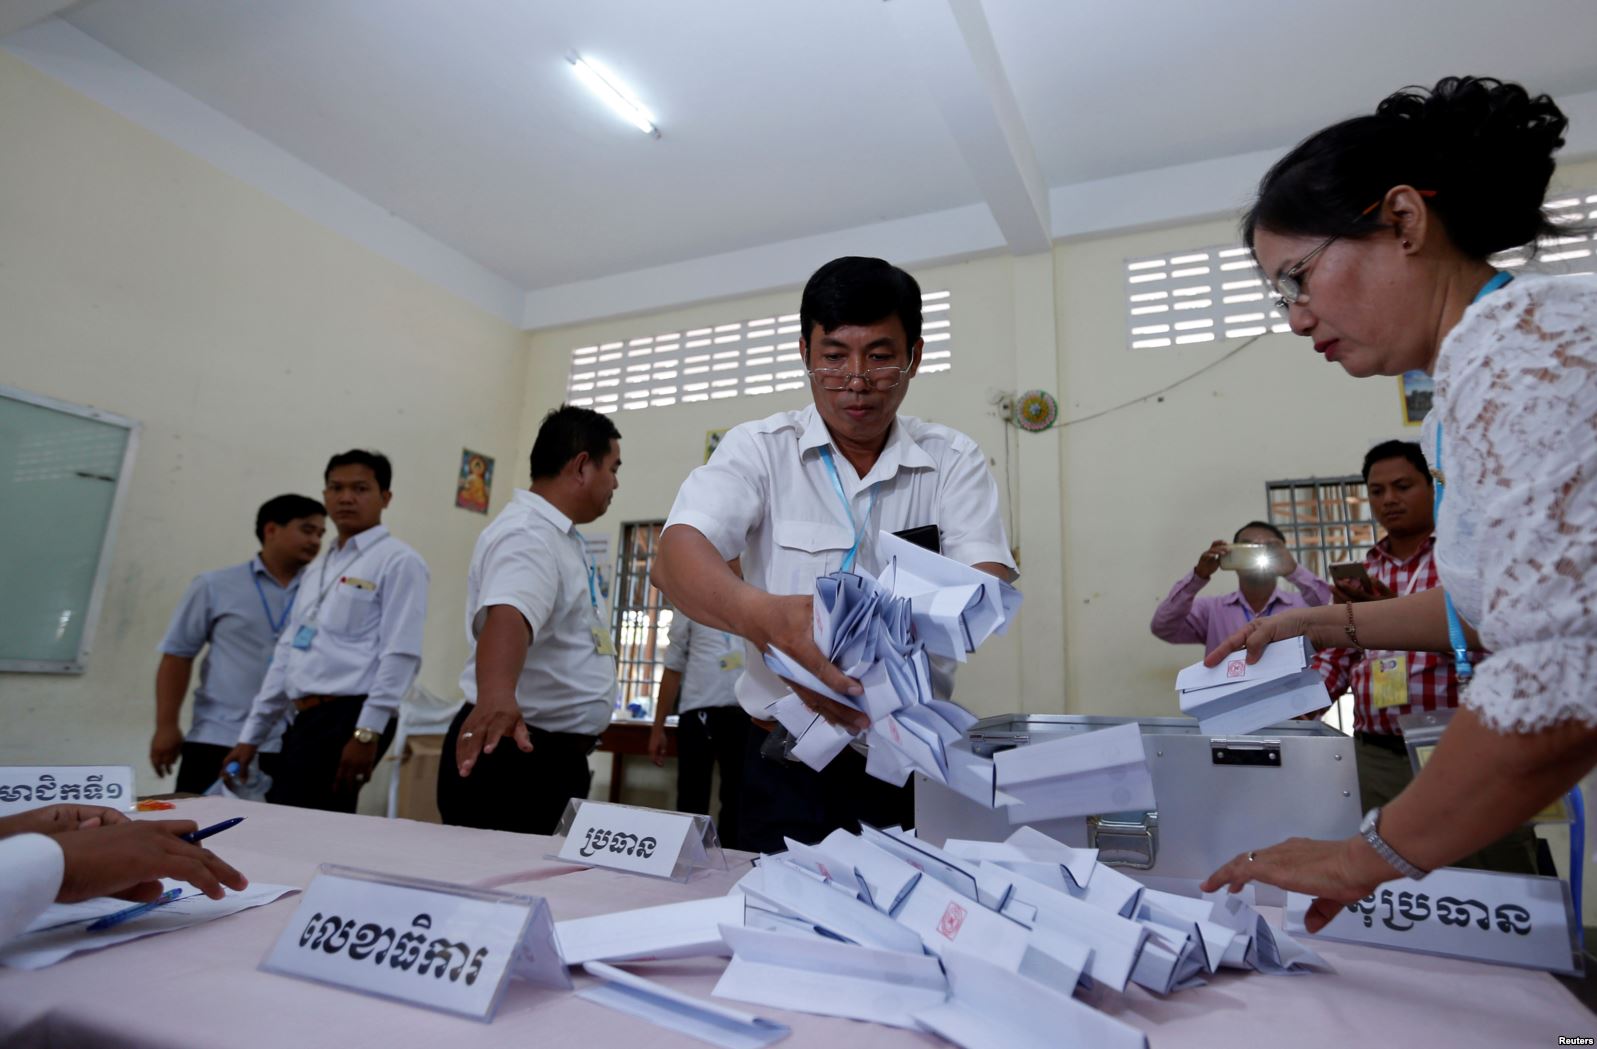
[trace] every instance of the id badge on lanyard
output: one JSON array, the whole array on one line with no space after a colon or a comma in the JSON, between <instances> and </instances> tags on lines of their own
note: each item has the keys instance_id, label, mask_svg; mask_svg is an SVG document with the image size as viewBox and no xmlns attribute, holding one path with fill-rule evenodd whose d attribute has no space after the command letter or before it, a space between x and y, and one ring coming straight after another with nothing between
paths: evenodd
<instances>
[{"instance_id":1,"label":"id badge on lanyard","mask_svg":"<svg viewBox=\"0 0 1597 1049\"><path fill-rule=\"evenodd\" d=\"M1388 652L1371 653L1372 668L1372 680L1371 691L1373 708L1378 710L1409 705L1410 701L1406 652Z\"/></svg>"}]
</instances>

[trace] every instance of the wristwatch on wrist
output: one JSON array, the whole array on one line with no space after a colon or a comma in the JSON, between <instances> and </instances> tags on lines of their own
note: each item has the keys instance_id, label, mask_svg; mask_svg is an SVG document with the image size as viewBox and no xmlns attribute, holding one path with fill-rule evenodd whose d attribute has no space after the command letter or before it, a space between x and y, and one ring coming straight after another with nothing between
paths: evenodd
<instances>
[{"instance_id":1,"label":"wristwatch on wrist","mask_svg":"<svg viewBox=\"0 0 1597 1049\"><path fill-rule=\"evenodd\" d=\"M370 744L378 739L379 734L373 730L368 728L361 727L355 729L353 733L353 740L358 743L363 744Z\"/></svg>"},{"instance_id":2,"label":"wristwatch on wrist","mask_svg":"<svg viewBox=\"0 0 1597 1049\"><path fill-rule=\"evenodd\" d=\"M1416 881L1421 880L1427 876L1429 872L1421 869L1404 859L1387 843L1380 836L1377 829L1381 810L1376 806L1366 814L1360 826L1360 834L1376 853L1403 876Z\"/></svg>"}]
</instances>

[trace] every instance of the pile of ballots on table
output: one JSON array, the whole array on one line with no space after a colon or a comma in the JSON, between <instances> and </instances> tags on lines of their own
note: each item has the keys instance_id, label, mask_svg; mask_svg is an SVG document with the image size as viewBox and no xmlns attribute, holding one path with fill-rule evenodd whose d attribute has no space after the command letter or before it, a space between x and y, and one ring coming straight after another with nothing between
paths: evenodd
<instances>
[{"instance_id":1,"label":"pile of ballots on table","mask_svg":"<svg viewBox=\"0 0 1597 1049\"><path fill-rule=\"evenodd\" d=\"M1005 843L950 840L939 849L902 830L865 828L858 836L839 830L814 846L788 841L789 851L762 858L727 896L557 923L564 960L609 980L612 964L697 955L731 956L713 995L755 1005L930 1031L968 1049L1080 1046L1147 1049L1144 1033L1092 1007L1134 984L1162 996L1197 988L1222 967L1277 975L1330 969L1317 954L1266 922L1240 894L1190 898L1150 889L1097 860L1097 850L1070 848L1030 828L1020 828ZM662 988L652 1010L627 1009L683 1031L696 1011L725 1020L726 1007ZM776 1040L775 1022L735 1013L764 1034L750 1045Z\"/></svg>"},{"instance_id":2,"label":"pile of ballots on table","mask_svg":"<svg viewBox=\"0 0 1597 1049\"><path fill-rule=\"evenodd\" d=\"M900 785L916 770L941 783L950 782L947 746L960 739L977 718L959 705L933 696L931 656L963 661L991 635L1004 632L1021 604L1020 591L991 575L925 549L887 532L880 532L877 547L887 562L879 579L863 572L837 572L817 580L814 598L814 636L817 646L840 671L861 683L864 695L854 697L833 691L786 654L774 648L764 654L765 663L776 675L869 715L867 771L877 778ZM792 756L818 770L830 762L853 738L848 730L826 723L791 693L766 711L795 737Z\"/></svg>"}]
</instances>

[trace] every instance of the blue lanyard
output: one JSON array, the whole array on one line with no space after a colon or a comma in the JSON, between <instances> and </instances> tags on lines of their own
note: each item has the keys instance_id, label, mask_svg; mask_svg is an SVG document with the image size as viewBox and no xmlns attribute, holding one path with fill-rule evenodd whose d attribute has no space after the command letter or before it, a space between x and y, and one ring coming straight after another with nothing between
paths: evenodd
<instances>
[{"instance_id":1,"label":"blue lanyard","mask_svg":"<svg viewBox=\"0 0 1597 1049\"><path fill-rule=\"evenodd\" d=\"M1461 619L1457 612L1451 595L1443 593L1448 621L1449 642L1455 658L1455 670L1461 682L1467 682L1472 678L1473 672ZM1434 502L1434 515L1439 521L1445 490L1443 459L1443 428L1439 418L1436 426L1435 461L1436 480ZM1482 298L1506 285L1514 278L1509 272L1498 272L1479 291L1472 302L1478 302Z\"/></svg>"},{"instance_id":2,"label":"blue lanyard","mask_svg":"<svg viewBox=\"0 0 1597 1049\"><path fill-rule=\"evenodd\" d=\"M573 532L573 536L578 546L586 569L588 587L592 607L597 617L599 610L599 596L596 584L596 569L589 560L585 543L580 534Z\"/></svg>"},{"instance_id":3,"label":"blue lanyard","mask_svg":"<svg viewBox=\"0 0 1597 1049\"><path fill-rule=\"evenodd\" d=\"M840 570L844 572L850 571L856 559L864 530L868 526L876 498L876 485L871 486L869 504L863 521L856 523L849 500L846 494L830 448L822 446L820 454L829 473L836 493L844 509L853 532L853 542L843 559Z\"/></svg>"},{"instance_id":4,"label":"blue lanyard","mask_svg":"<svg viewBox=\"0 0 1597 1049\"><path fill-rule=\"evenodd\" d=\"M252 568L251 577L259 596L268 623L275 639L280 635L286 624L293 606L295 594L290 593L279 618L274 619L266 596L259 580L259 575Z\"/></svg>"}]
</instances>

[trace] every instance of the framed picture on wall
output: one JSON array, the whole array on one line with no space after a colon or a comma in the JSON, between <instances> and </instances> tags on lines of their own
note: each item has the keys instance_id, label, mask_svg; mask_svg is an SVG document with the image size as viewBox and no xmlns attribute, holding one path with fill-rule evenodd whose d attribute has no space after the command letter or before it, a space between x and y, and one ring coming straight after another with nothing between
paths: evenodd
<instances>
[{"instance_id":1,"label":"framed picture on wall","mask_svg":"<svg viewBox=\"0 0 1597 1049\"><path fill-rule=\"evenodd\" d=\"M1431 409L1434 389L1433 378L1421 371L1411 371L1403 374L1399 380L1404 426L1418 426Z\"/></svg>"},{"instance_id":2,"label":"framed picture on wall","mask_svg":"<svg viewBox=\"0 0 1597 1049\"><path fill-rule=\"evenodd\" d=\"M708 463L721 440L727 432L727 428L706 431L704 462Z\"/></svg>"},{"instance_id":3,"label":"framed picture on wall","mask_svg":"<svg viewBox=\"0 0 1597 1049\"><path fill-rule=\"evenodd\" d=\"M487 515L490 500L494 461L493 457L464 448L457 483L455 502L456 507Z\"/></svg>"}]
</instances>

